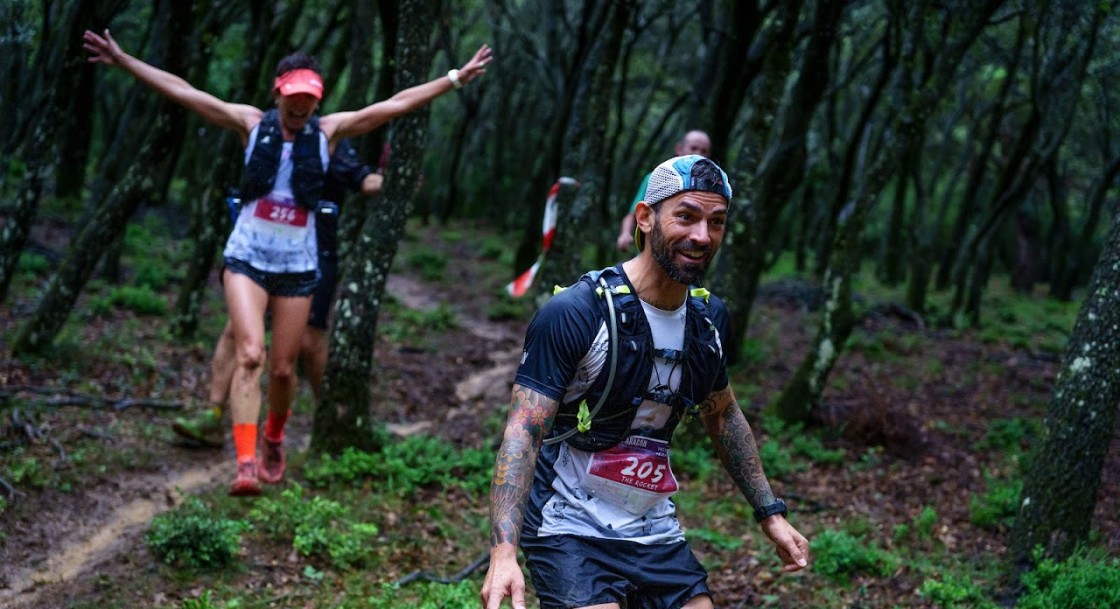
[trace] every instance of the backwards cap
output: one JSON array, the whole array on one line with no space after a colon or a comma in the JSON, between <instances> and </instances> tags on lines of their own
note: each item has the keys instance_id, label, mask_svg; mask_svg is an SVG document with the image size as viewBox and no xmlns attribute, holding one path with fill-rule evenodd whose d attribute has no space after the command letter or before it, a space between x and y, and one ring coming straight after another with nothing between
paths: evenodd
<instances>
[{"instance_id":1,"label":"backwards cap","mask_svg":"<svg viewBox=\"0 0 1120 609\"><path fill-rule=\"evenodd\" d=\"M698 155L688 155L669 159L661 163L651 173L644 200L648 205L653 206L668 198L685 191L702 191L717 194L730 201L732 197L732 191L726 174L716 163L705 157ZM639 228L635 227L635 243L640 251L643 247L644 237Z\"/></svg>"}]
</instances>

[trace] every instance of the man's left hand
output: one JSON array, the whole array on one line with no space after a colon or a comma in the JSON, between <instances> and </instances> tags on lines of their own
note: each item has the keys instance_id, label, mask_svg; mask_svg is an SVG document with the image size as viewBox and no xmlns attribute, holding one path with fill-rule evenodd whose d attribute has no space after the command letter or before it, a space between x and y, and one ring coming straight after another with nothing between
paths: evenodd
<instances>
[{"instance_id":1,"label":"man's left hand","mask_svg":"<svg viewBox=\"0 0 1120 609\"><path fill-rule=\"evenodd\" d=\"M809 565L809 541L802 535L781 515L775 515L764 519L761 523L764 532L775 545L779 556L783 562L782 571L791 572L801 570Z\"/></svg>"}]
</instances>

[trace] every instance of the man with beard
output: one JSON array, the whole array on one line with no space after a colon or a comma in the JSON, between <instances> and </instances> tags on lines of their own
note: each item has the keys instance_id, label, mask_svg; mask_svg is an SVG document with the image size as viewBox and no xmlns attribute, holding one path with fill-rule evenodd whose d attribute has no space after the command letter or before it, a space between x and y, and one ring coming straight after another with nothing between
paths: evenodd
<instances>
[{"instance_id":1,"label":"man with beard","mask_svg":"<svg viewBox=\"0 0 1120 609\"><path fill-rule=\"evenodd\" d=\"M692 286L703 276L723 237L731 193L726 174L713 162L695 154L666 160L652 172L646 198L636 209L640 255L615 267L587 274L541 308L529 326L513 390L511 410L496 463L491 492L491 561L481 595L485 609L497 609L507 595L515 608L525 607L524 580L516 555L520 544L542 608L712 608L706 572L688 547L671 498L679 487L670 465L670 444L676 425L700 419L724 466L753 509L763 531L776 546L786 572L808 566L808 541L785 520L786 505L775 496L764 474L755 440L730 386L716 321L718 305L706 290Z\"/></svg>"}]
</instances>

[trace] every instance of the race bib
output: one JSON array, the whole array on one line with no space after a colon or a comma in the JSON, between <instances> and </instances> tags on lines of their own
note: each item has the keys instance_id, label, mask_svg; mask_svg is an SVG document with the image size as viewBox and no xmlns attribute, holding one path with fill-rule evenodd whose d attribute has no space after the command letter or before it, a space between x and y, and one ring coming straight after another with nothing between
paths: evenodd
<instances>
[{"instance_id":1,"label":"race bib","mask_svg":"<svg viewBox=\"0 0 1120 609\"><path fill-rule=\"evenodd\" d=\"M265 221L286 226L301 227L307 227L308 211L294 203L284 203L262 198L257 201L254 216Z\"/></svg>"},{"instance_id":2,"label":"race bib","mask_svg":"<svg viewBox=\"0 0 1120 609\"><path fill-rule=\"evenodd\" d=\"M636 515L644 514L664 499L673 495L679 488L670 465L670 450L667 442L640 436L631 436L608 450L593 453L589 461L583 486L600 498L615 504Z\"/></svg>"}]
</instances>

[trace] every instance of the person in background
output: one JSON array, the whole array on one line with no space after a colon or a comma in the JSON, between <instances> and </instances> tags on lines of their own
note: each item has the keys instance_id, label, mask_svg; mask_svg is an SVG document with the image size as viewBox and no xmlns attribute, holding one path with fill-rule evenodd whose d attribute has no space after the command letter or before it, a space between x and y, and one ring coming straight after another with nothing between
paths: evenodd
<instances>
[{"instance_id":1,"label":"person in background","mask_svg":"<svg viewBox=\"0 0 1120 609\"><path fill-rule=\"evenodd\" d=\"M225 266L223 286L236 349L236 367L231 383L230 403L237 463L230 494L237 496L259 495L261 482L280 483L285 472L284 431L296 389L295 361L310 311L311 297L319 277L315 213L319 208L329 158L340 140L365 133L481 76L494 56L484 44L465 65L437 79L398 92L392 97L357 110L316 115L325 88L318 61L303 53L292 53L278 63L272 92L276 107L267 111L253 106L225 101L196 88L182 78L148 64L122 50L106 29L102 35L87 30L82 37L91 62L119 67L145 85L214 124L238 133L245 150L245 167L240 188L243 204L223 253ZM268 414L258 451L258 424L262 402L260 379L266 363L264 318L266 310L271 312L271 345L268 351Z\"/></svg>"},{"instance_id":2,"label":"person in background","mask_svg":"<svg viewBox=\"0 0 1120 609\"><path fill-rule=\"evenodd\" d=\"M340 209L323 205L316 217L320 279L313 292L310 316L300 346L298 359L317 401L327 357L327 343L326 328L338 281L338 220ZM214 351L211 363L211 379L209 391L209 407L195 415L175 418L172 424L173 431L180 436L205 447L219 448L224 445L224 412L229 399L231 383L236 367L236 351L232 324L228 319ZM330 160L323 192L323 200L342 204L349 191L356 191L370 197L380 192L384 177L364 164L348 140L341 140Z\"/></svg>"},{"instance_id":3,"label":"person in background","mask_svg":"<svg viewBox=\"0 0 1120 609\"><path fill-rule=\"evenodd\" d=\"M620 230L616 240L616 246L619 252L627 252L633 244L635 232L635 221L634 212L639 202L645 199L647 186L651 175L647 174L643 179L627 213L623 217L620 224ZM699 130L690 130L678 141L675 147L676 156L696 154L705 157L709 157L711 144L709 135Z\"/></svg>"}]
</instances>

